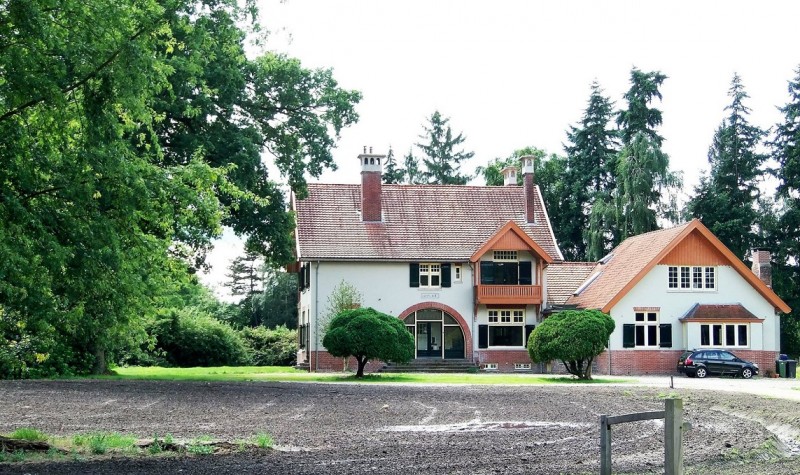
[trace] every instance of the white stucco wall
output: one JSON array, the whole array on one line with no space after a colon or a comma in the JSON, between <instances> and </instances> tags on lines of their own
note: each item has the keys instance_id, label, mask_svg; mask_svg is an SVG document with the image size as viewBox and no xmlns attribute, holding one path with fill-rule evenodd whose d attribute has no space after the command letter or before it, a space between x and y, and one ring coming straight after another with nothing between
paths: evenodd
<instances>
[{"instance_id":1,"label":"white stucco wall","mask_svg":"<svg viewBox=\"0 0 800 475\"><path fill-rule=\"evenodd\" d=\"M473 271L468 262L450 264L455 265L461 264L462 270L462 277L460 281L455 281L455 273L451 266L451 288L414 288L409 285L410 264L406 262L320 262L318 275L316 262L311 262L311 285L300 296L300 309L308 307L311 351L315 350L315 336L324 324L327 310L328 297L343 280L359 289L362 295L362 307L370 307L390 315L397 316L410 307L421 302L437 302L453 308L465 319L468 325L473 325ZM319 341L319 350L324 349Z\"/></svg>"},{"instance_id":2,"label":"white stucco wall","mask_svg":"<svg viewBox=\"0 0 800 475\"><path fill-rule=\"evenodd\" d=\"M748 349L777 351L779 344L779 320L772 305L765 299L735 270L729 266L717 266L717 289L713 291L668 290L668 265L657 265L611 309L611 316L615 319L616 327L611 337L610 350L623 349L623 324L635 324L634 307L660 307L660 323L673 324L673 349L687 349L700 347L700 334L699 323L691 324L685 328L679 320L694 304L740 304L760 319L764 319L763 324L750 324L750 345Z\"/></svg>"}]
</instances>

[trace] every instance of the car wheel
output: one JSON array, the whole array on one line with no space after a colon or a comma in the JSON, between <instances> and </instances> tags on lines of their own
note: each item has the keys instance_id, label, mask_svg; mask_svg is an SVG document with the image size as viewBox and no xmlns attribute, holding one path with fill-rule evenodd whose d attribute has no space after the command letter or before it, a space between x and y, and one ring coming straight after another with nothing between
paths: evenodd
<instances>
[{"instance_id":1,"label":"car wheel","mask_svg":"<svg viewBox=\"0 0 800 475\"><path fill-rule=\"evenodd\" d=\"M749 379L752 378L753 374L753 370L750 368L747 367L743 368L741 372L741 376L745 379Z\"/></svg>"},{"instance_id":2,"label":"car wheel","mask_svg":"<svg viewBox=\"0 0 800 475\"><path fill-rule=\"evenodd\" d=\"M697 378L704 378L706 377L708 373L706 368L704 367L700 367L696 370L695 374Z\"/></svg>"}]
</instances>

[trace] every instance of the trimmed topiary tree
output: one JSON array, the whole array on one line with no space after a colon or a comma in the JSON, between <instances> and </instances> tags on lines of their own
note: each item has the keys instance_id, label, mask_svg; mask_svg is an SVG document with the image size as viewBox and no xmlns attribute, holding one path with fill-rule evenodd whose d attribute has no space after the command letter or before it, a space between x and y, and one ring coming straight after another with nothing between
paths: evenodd
<instances>
[{"instance_id":1,"label":"trimmed topiary tree","mask_svg":"<svg viewBox=\"0 0 800 475\"><path fill-rule=\"evenodd\" d=\"M414 342L411 333L407 331L403 322L395 317L379 312L371 308L361 308L350 310L345 310L335 315L328 325L328 329L323 339L323 345L332 356L346 358L352 356L358 361L358 367L356 377L363 377L365 364L372 359L402 363L409 361L414 356Z\"/></svg>"},{"instance_id":2,"label":"trimmed topiary tree","mask_svg":"<svg viewBox=\"0 0 800 475\"><path fill-rule=\"evenodd\" d=\"M555 360L561 360L567 371L580 379L587 380L592 379L591 370L592 360L606 348L609 338L615 327L614 320L608 315L597 310L569 310L553 314L536 327L529 337L528 346L529 355L534 362L543 362Z\"/></svg>"}]
</instances>

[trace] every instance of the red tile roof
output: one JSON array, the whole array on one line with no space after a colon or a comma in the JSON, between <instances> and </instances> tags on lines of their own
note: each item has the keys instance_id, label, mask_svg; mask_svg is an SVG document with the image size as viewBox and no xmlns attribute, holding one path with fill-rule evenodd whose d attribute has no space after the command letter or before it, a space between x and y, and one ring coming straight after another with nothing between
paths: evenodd
<instances>
[{"instance_id":1,"label":"red tile roof","mask_svg":"<svg viewBox=\"0 0 800 475\"><path fill-rule=\"evenodd\" d=\"M575 305L581 308L592 308L603 309L630 282L649 264L687 227L689 223L675 227L646 233L626 239L599 263L591 274L601 272L579 295L570 296L566 304Z\"/></svg>"},{"instance_id":2,"label":"red tile roof","mask_svg":"<svg viewBox=\"0 0 800 475\"><path fill-rule=\"evenodd\" d=\"M547 284L547 302L548 306L564 305L576 290L591 274L596 265L594 262L561 262L551 264L546 268Z\"/></svg>"},{"instance_id":3,"label":"red tile roof","mask_svg":"<svg viewBox=\"0 0 800 475\"><path fill-rule=\"evenodd\" d=\"M511 219L555 260L564 260L556 243L537 186L535 223L525 223L524 189L520 186L388 185L382 185L383 222L361 222L360 209L361 205L360 184L309 184L309 196L303 200L295 200L294 207L297 214L296 238L300 260L469 260L470 256Z\"/></svg>"},{"instance_id":4,"label":"red tile roof","mask_svg":"<svg viewBox=\"0 0 800 475\"><path fill-rule=\"evenodd\" d=\"M684 321L706 321L710 320L729 321L737 321L750 320L759 322L763 320L757 317L740 304L715 305L703 304L697 304L688 311L684 317L679 320Z\"/></svg>"}]
</instances>

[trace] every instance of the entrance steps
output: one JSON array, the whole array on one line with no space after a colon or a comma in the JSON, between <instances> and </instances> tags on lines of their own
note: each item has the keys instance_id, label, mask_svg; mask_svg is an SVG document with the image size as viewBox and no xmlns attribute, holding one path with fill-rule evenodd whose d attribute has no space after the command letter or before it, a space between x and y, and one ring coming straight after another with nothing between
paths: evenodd
<instances>
[{"instance_id":1,"label":"entrance steps","mask_svg":"<svg viewBox=\"0 0 800 475\"><path fill-rule=\"evenodd\" d=\"M463 359L420 358L418 358L405 364L388 363L378 372L387 373L474 373L478 372L479 368L474 362Z\"/></svg>"}]
</instances>

